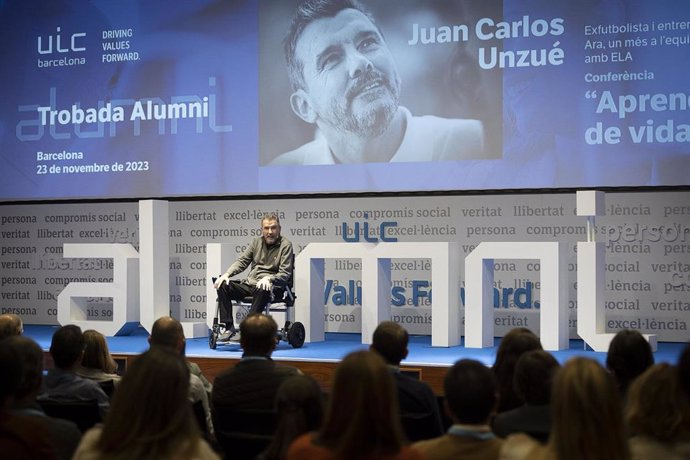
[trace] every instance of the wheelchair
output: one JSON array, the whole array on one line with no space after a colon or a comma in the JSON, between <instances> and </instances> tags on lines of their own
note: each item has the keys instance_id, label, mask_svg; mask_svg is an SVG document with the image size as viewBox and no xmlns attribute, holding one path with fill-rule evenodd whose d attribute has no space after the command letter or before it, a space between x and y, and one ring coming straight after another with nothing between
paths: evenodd
<instances>
[{"instance_id":1,"label":"wheelchair","mask_svg":"<svg viewBox=\"0 0 690 460\"><path fill-rule=\"evenodd\" d=\"M283 327L278 329L276 338L276 342L286 341L294 348L301 348L305 340L305 329L303 323L294 321L294 312L295 296L293 287L291 282L283 288L283 296L279 299L274 298L275 289L272 291L271 300L266 306L263 313L272 315L278 324L283 324ZM215 350L218 343L227 343L218 341L224 324L220 322L220 310L218 298L216 304L215 315L213 321L213 326L209 335L209 348ZM252 297L246 297L240 301L233 303L233 311L237 312L238 307L250 308L252 301ZM214 283L216 278L211 278Z\"/></svg>"}]
</instances>

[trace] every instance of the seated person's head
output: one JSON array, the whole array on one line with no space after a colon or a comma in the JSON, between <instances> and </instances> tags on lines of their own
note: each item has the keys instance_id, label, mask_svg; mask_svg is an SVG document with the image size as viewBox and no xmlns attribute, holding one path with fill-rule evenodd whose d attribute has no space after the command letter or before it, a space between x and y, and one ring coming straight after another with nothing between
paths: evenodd
<instances>
[{"instance_id":1,"label":"seated person's head","mask_svg":"<svg viewBox=\"0 0 690 460\"><path fill-rule=\"evenodd\" d=\"M81 363L82 356L85 344L83 334L80 328L75 325L67 325L59 328L53 335L51 343L50 352L56 367L62 369L69 370Z\"/></svg>"},{"instance_id":2,"label":"seated person's head","mask_svg":"<svg viewBox=\"0 0 690 460\"><path fill-rule=\"evenodd\" d=\"M332 387L323 426L319 436L319 442L334 452L337 458L378 458L377 454L392 454L399 451L404 440L400 420L396 388L392 375L384 361L377 353L363 350L350 353L339 364L333 377Z\"/></svg>"},{"instance_id":3,"label":"seated person's head","mask_svg":"<svg viewBox=\"0 0 690 460\"><path fill-rule=\"evenodd\" d=\"M240 341L242 347L245 355L264 356L270 356L275 348L276 344L277 330L277 325L275 321L271 316L257 313L248 316L240 323L240 332L241 336Z\"/></svg>"},{"instance_id":4,"label":"seated person's head","mask_svg":"<svg viewBox=\"0 0 690 460\"><path fill-rule=\"evenodd\" d=\"M118 400L125 399L130 399L130 403L135 403L143 405L148 405L152 408L160 405L161 409L167 403L183 404L187 402L188 392L190 382L189 375L189 370L183 359L168 347L153 347L138 356L128 368L113 399L113 408ZM138 412L143 409L132 407L128 409ZM152 418L158 418L157 414L149 414Z\"/></svg>"},{"instance_id":5,"label":"seated person's head","mask_svg":"<svg viewBox=\"0 0 690 460\"><path fill-rule=\"evenodd\" d=\"M6 337L9 337L15 335L21 335L23 332L23 325L21 319L18 315L14 314L4 314L0 316L0 340Z\"/></svg>"},{"instance_id":6,"label":"seated person's head","mask_svg":"<svg viewBox=\"0 0 690 460\"><path fill-rule=\"evenodd\" d=\"M314 431L320 428L323 419L324 409L324 397L321 389L314 379L307 375L297 375L287 378L278 388L275 399L276 410L278 414L278 424L272 441L265 452L264 458L286 458L288 449L293 440L302 434Z\"/></svg>"},{"instance_id":7,"label":"seated person's head","mask_svg":"<svg viewBox=\"0 0 690 460\"><path fill-rule=\"evenodd\" d=\"M626 393L629 386L635 378L641 374L654 363L654 359L651 347L649 343L638 331L625 329L618 332L614 337L610 343L606 359L606 366L613 374L622 393Z\"/></svg>"},{"instance_id":8,"label":"seated person's head","mask_svg":"<svg viewBox=\"0 0 690 460\"><path fill-rule=\"evenodd\" d=\"M109 453L116 458L193 458L194 454L183 449L192 450L198 441L198 427L193 417L192 406L188 399L190 383L190 372L184 359L173 348L162 346L153 346L134 360L123 377L113 398L98 445L99 451Z\"/></svg>"},{"instance_id":9,"label":"seated person's head","mask_svg":"<svg viewBox=\"0 0 690 460\"><path fill-rule=\"evenodd\" d=\"M20 388L24 370L24 364L20 356L4 343L9 339L4 339L0 341L0 369L3 369L0 373L0 413L4 413L14 399L17 392Z\"/></svg>"},{"instance_id":10,"label":"seated person's head","mask_svg":"<svg viewBox=\"0 0 690 460\"><path fill-rule=\"evenodd\" d=\"M156 320L152 327L151 334L149 338L149 342L151 346L162 346L171 348L180 353L184 352L185 344L185 339L183 327L178 320L169 316L164 316Z\"/></svg>"},{"instance_id":11,"label":"seated person's head","mask_svg":"<svg viewBox=\"0 0 690 460\"><path fill-rule=\"evenodd\" d=\"M498 389L495 376L489 368L480 362L469 359L463 359L455 363L447 372L444 383L446 406L454 422L462 424L488 424L491 415L495 412L498 398Z\"/></svg>"},{"instance_id":12,"label":"seated person's head","mask_svg":"<svg viewBox=\"0 0 690 460\"><path fill-rule=\"evenodd\" d=\"M512 329L502 338L498 348L495 362L493 368L499 371L506 369L514 370L515 364L521 355L527 351L543 349L539 338L529 329L520 327Z\"/></svg>"},{"instance_id":13,"label":"seated person's head","mask_svg":"<svg viewBox=\"0 0 690 460\"><path fill-rule=\"evenodd\" d=\"M515 368L514 379L515 392L524 399L525 403L532 405L546 405L550 403L551 395L551 387L554 375L560 366L556 359L548 352L541 350L532 350L522 355L518 360Z\"/></svg>"},{"instance_id":14,"label":"seated person's head","mask_svg":"<svg viewBox=\"0 0 690 460\"><path fill-rule=\"evenodd\" d=\"M571 358L555 375L552 390L552 404L555 410L553 415L564 416L564 423L568 423L568 418L576 428L578 423L587 424L587 418L597 411L607 410L618 415L622 414L620 398L611 396L616 395L614 382L612 377L599 363L592 359L581 357ZM613 407L618 410L609 409Z\"/></svg>"},{"instance_id":15,"label":"seated person's head","mask_svg":"<svg viewBox=\"0 0 690 460\"><path fill-rule=\"evenodd\" d=\"M626 458L627 446L621 402L613 377L595 360L582 357L575 357L566 362L557 372L554 378L551 403L552 411L552 430L549 441L555 450L556 458Z\"/></svg>"},{"instance_id":16,"label":"seated person's head","mask_svg":"<svg viewBox=\"0 0 690 460\"><path fill-rule=\"evenodd\" d=\"M518 407L525 402L514 392L514 371L517 361L523 353L533 350L543 350L539 337L527 328L519 327L511 330L502 338L497 351L496 359L492 368L498 380L499 390L501 400L499 402L499 411L505 411Z\"/></svg>"},{"instance_id":17,"label":"seated person's head","mask_svg":"<svg viewBox=\"0 0 690 460\"><path fill-rule=\"evenodd\" d=\"M7 348L13 353L19 357L23 364L23 372L20 384L15 394L15 399L20 400L25 398L32 399L38 394L41 388L43 368L43 352L39 345L33 340L24 336L12 336L3 341L2 346Z\"/></svg>"},{"instance_id":18,"label":"seated person's head","mask_svg":"<svg viewBox=\"0 0 690 460\"><path fill-rule=\"evenodd\" d=\"M408 351L409 333L400 325L391 321L383 321L377 327L373 334L371 349L381 355L388 364L397 366L401 361L407 357Z\"/></svg>"},{"instance_id":19,"label":"seated person's head","mask_svg":"<svg viewBox=\"0 0 690 460\"><path fill-rule=\"evenodd\" d=\"M104 335L95 330L87 330L83 333L85 344L85 349L81 364L85 368L97 369L110 374L114 373L117 369L117 365L110 355L107 343Z\"/></svg>"},{"instance_id":20,"label":"seated person's head","mask_svg":"<svg viewBox=\"0 0 690 460\"><path fill-rule=\"evenodd\" d=\"M276 394L276 409L279 415L288 414L301 414L300 418L304 420L304 432L316 430L320 425L323 417L324 409L324 397L321 389L313 377L306 375L296 375L285 380L280 386Z\"/></svg>"},{"instance_id":21,"label":"seated person's head","mask_svg":"<svg viewBox=\"0 0 690 460\"><path fill-rule=\"evenodd\" d=\"M642 435L663 442L671 443L690 436L690 406L689 399L682 390L678 376L678 369L666 363L651 366L630 385L627 397L626 418L632 435Z\"/></svg>"},{"instance_id":22,"label":"seated person's head","mask_svg":"<svg viewBox=\"0 0 690 460\"><path fill-rule=\"evenodd\" d=\"M285 458L291 443L300 435L319 429L323 420L324 406L323 392L314 378L308 375L295 375L284 380L278 388L275 399L278 422L272 441L266 449L262 458Z\"/></svg>"}]
</instances>

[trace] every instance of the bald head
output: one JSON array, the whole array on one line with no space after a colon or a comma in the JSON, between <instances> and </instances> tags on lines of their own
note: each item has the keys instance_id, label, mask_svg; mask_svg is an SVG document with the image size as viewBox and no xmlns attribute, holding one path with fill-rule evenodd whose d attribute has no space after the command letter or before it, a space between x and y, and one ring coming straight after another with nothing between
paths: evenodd
<instances>
[{"instance_id":1,"label":"bald head","mask_svg":"<svg viewBox=\"0 0 690 460\"><path fill-rule=\"evenodd\" d=\"M260 314L253 314L246 317L240 325L241 343L245 355L266 356L270 356L275 348L277 332L277 324L271 316Z\"/></svg>"},{"instance_id":2,"label":"bald head","mask_svg":"<svg viewBox=\"0 0 690 460\"><path fill-rule=\"evenodd\" d=\"M149 340L150 346L164 346L169 347L181 352L184 346L185 338L183 328L180 322L174 318L167 316L158 319L154 322Z\"/></svg>"},{"instance_id":3,"label":"bald head","mask_svg":"<svg viewBox=\"0 0 690 460\"><path fill-rule=\"evenodd\" d=\"M14 314L4 314L0 316L0 339L17 335L21 335L23 332L23 325L21 319L18 315Z\"/></svg>"}]
</instances>

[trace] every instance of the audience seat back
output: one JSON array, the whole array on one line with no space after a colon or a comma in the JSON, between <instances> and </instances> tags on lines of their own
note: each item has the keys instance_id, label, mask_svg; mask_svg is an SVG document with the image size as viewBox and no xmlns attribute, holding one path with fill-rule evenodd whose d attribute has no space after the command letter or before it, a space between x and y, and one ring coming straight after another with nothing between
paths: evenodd
<instances>
[{"instance_id":1,"label":"audience seat back","mask_svg":"<svg viewBox=\"0 0 690 460\"><path fill-rule=\"evenodd\" d=\"M48 400L38 400L39 404L48 416L69 420L75 423L83 433L98 423L103 422L100 412L98 404L96 400L67 402Z\"/></svg>"}]
</instances>

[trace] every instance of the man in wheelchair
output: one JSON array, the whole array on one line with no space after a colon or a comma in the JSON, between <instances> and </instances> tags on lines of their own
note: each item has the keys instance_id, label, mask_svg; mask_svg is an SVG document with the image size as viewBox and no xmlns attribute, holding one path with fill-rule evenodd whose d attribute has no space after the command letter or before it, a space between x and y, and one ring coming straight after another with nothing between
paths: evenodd
<instances>
[{"instance_id":1,"label":"man in wheelchair","mask_svg":"<svg viewBox=\"0 0 690 460\"><path fill-rule=\"evenodd\" d=\"M274 298L281 298L283 294L283 289L288 283L293 272L294 257L292 243L286 238L281 235L280 221L276 214L265 214L261 221L262 236L255 238L244 252L214 283L214 287L217 291L220 322L225 325L225 331L218 337L218 341L227 341L237 335L237 330L234 326L232 300L240 301L246 297L252 297L250 313L261 313ZM247 267L251 267L247 277L242 280L229 280L234 276L243 272Z\"/></svg>"}]
</instances>

